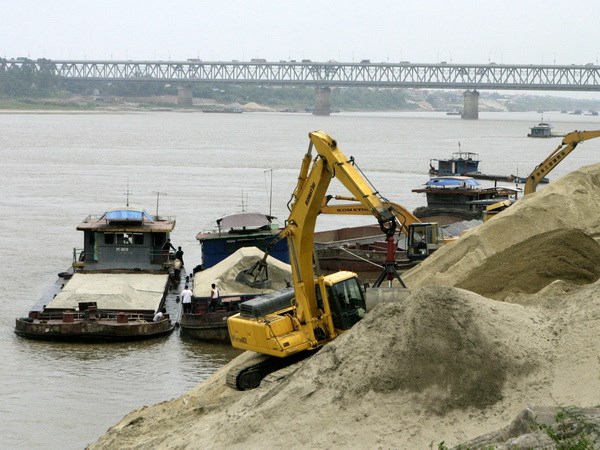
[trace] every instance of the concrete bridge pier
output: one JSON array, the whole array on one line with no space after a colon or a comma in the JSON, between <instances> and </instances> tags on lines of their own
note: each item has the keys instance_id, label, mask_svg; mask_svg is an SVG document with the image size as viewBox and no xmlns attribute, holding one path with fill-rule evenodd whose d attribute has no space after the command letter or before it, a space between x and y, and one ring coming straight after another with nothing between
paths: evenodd
<instances>
[{"instance_id":1,"label":"concrete bridge pier","mask_svg":"<svg viewBox=\"0 0 600 450\"><path fill-rule=\"evenodd\" d=\"M178 94L177 97L177 105L181 107L193 107L193 88L190 84L185 86L178 86L177 89Z\"/></svg>"},{"instance_id":2,"label":"concrete bridge pier","mask_svg":"<svg viewBox=\"0 0 600 450\"><path fill-rule=\"evenodd\" d=\"M478 106L479 92L475 90L471 91L468 90L464 92L464 97L463 112L461 118L467 120L478 120Z\"/></svg>"},{"instance_id":3,"label":"concrete bridge pier","mask_svg":"<svg viewBox=\"0 0 600 450\"><path fill-rule=\"evenodd\" d=\"M316 90L315 107L314 114L321 116L329 116L331 112L331 89L328 87L317 87Z\"/></svg>"}]
</instances>

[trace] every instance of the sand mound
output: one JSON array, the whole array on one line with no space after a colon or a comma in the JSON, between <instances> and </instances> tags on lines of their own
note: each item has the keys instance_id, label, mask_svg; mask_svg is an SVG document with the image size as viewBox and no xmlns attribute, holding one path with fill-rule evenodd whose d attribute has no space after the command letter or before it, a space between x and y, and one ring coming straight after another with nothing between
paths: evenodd
<instances>
[{"instance_id":1,"label":"sand mound","mask_svg":"<svg viewBox=\"0 0 600 450\"><path fill-rule=\"evenodd\" d=\"M134 423L139 426L134 413L119 425L118 440L112 441L108 436L99 442L100 447L108 448L113 444L128 445L128 434L135 433L139 447L150 444L171 447L193 442L193 447L230 448L250 448L263 445L299 448L346 447L351 446L370 447L376 444L384 447L407 448L425 448L431 441L456 440L466 432L471 437L505 424L521 409L522 392L526 390L532 399L547 398L549 381L545 367L552 358L549 332L537 315L518 305L493 302L461 289L432 286L413 293L406 302L381 304L350 331L325 347L282 381L264 384L259 390L242 393L231 391L236 398L219 398L221 405L207 404L217 398L197 397L194 402L196 425L190 429L190 423L169 417L169 433L154 432L158 419L150 421L137 430L125 424ZM450 431L458 419L466 415L469 419L455 431ZM146 410L140 414L147 419L153 414ZM215 377L209 385L213 387L218 384Z\"/></svg>"},{"instance_id":2,"label":"sand mound","mask_svg":"<svg viewBox=\"0 0 600 450\"><path fill-rule=\"evenodd\" d=\"M540 191L525 197L497 216L468 232L456 242L443 247L423 262L403 275L404 280L410 288L433 283L449 286L457 286L467 278L473 269L485 263L486 259L514 245L518 245L538 234L553 230L568 228L577 229L596 239L600 238L600 221L596 220L600 212L600 163L579 169L551 183Z\"/></svg>"},{"instance_id":3,"label":"sand mound","mask_svg":"<svg viewBox=\"0 0 600 450\"><path fill-rule=\"evenodd\" d=\"M268 266L268 275L271 282L271 288L256 289L249 286L236 280L237 275L242 271L250 268L264 257L264 252L255 247L245 247L240 249L216 265L196 274L194 280L194 296L203 297L210 296L211 288L211 284L214 283L219 287L222 295L229 295L259 293L271 292L285 288L291 281L291 269L289 265L269 256L266 261Z\"/></svg>"},{"instance_id":4,"label":"sand mound","mask_svg":"<svg viewBox=\"0 0 600 450\"><path fill-rule=\"evenodd\" d=\"M557 229L537 235L487 258L484 263L470 271L466 278L459 282L457 286L490 298L503 299L509 294L522 293L534 294L557 280L580 285L592 283L600 277L600 244L580 230L574 229Z\"/></svg>"}]
</instances>

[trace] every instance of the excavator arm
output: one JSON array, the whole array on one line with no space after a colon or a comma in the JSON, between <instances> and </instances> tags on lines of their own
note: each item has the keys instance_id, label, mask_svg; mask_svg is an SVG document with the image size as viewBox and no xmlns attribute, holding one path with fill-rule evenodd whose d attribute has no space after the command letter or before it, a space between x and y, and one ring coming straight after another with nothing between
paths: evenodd
<instances>
[{"instance_id":1,"label":"excavator arm","mask_svg":"<svg viewBox=\"0 0 600 450\"><path fill-rule=\"evenodd\" d=\"M382 230L393 235L396 226L395 217L385 203L366 181L354 165L352 160L348 160L338 147L336 141L322 131L316 131L309 134L311 145L318 152L309 174L305 177L302 171L295 191L291 209L287 224L281 234L287 236L290 253L290 261L298 311L298 319L303 322L318 314L315 298L313 260L314 248L314 232L317 218L321 211L322 205L332 178L337 178L360 203L363 208L377 218Z\"/></svg>"},{"instance_id":2,"label":"excavator arm","mask_svg":"<svg viewBox=\"0 0 600 450\"><path fill-rule=\"evenodd\" d=\"M325 198L320 211L321 214L352 215L371 215L370 211L354 197L335 195L337 196L328 196ZM402 232L408 236L408 228L411 224L420 223L419 219L403 206L394 202L384 201L383 204L396 218ZM338 204L328 204L332 200L336 200L349 201L354 203Z\"/></svg>"},{"instance_id":3,"label":"excavator arm","mask_svg":"<svg viewBox=\"0 0 600 450\"><path fill-rule=\"evenodd\" d=\"M542 163L538 165L528 177L525 184L524 191L524 195L532 193L536 191L537 186L542 179L550 172L568 155L575 149L580 142L598 137L600 137L600 130L594 130L592 131L576 131L566 134L561 143Z\"/></svg>"}]
</instances>

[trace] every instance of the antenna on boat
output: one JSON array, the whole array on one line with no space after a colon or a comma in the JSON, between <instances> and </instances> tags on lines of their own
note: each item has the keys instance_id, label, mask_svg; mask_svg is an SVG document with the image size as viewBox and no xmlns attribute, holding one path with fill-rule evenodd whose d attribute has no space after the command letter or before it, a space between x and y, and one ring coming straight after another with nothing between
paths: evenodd
<instances>
[{"instance_id":1,"label":"antenna on boat","mask_svg":"<svg viewBox=\"0 0 600 450\"><path fill-rule=\"evenodd\" d=\"M159 217L159 199L161 195L165 196L168 194L162 192L154 191L153 194L154 192L157 196L156 207L156 219L160 218Z\"/></svg>"},{"instance_id":2,"label":"antenna on boat","mask_svg":"<svg viewBox=\"0 0 600 450\"><path fill-rule=\"evenodd\" d=\"M272 204L273 184L273 170L272 168L264 171L264 173L269 172L270 172L270 185L269 204L269 216L273 215L272 214Z\"/></svg>"},{"instance_id":3,"label":"antenna on boat","mask_svg":"<svg viewBox=\"0 0 600 450\"><path fill-rule=\"evenodd\" d=\"M242 195L242 200L241 209L243 213L245 210L244 193L244 191L243 188L241 193Z\"/></svg>"},{"instance_id":4,"label":"antenna on boat","mask_svg":"<svg viewBox=\"0 0 600 450\"><path fill-rule=\"evenodd\" d=\"M127 179L127 183L126 198L126 207L129 207L129 198L130 194L129 185L129 179Z\"/></svg>"}]
</instances>

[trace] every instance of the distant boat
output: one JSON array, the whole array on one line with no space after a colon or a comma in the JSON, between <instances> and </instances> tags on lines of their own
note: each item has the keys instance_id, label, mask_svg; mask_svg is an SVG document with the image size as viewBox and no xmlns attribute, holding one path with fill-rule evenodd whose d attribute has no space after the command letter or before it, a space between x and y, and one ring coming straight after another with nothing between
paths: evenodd
<instances>
[{"instance_id":1,"label":"distant boat","mask_svg":"<svg viewBox=\"0 0 600 450\"><path fill-rule=\"evenodd\" d=\"M454 111L449 111L445 114L447 115L454 116L456 115L457 116L462 115L462 111L458 110L452 110Z\"/></svg>"},{"instance_id":2,"label":"distant boat","mask_svg":"<svg viewBox=\"0 0 600 450\"><path fill-rule=\"evenodd\" d=\"M202 111L205 113L242 113L244 109L238 108L223 108L221 109L203 109Z\"/></svg>"},{"instance_id":3,"label":"distant boat","mask_svg":"<svg viewBox=\"0 0 600 450\"><path fill-rule=\"evenodd\" d=\"M552 132L552 125L543 121L535 125L530 128L530 133L527 134L527 137L540 138L545 138L556 137Z\"/></svg>"},{"instance_id":4,"label":"distant boat","mask_svg":"<svg viewBox=\"0 0 600 450\"><path fill-rule=\"evenodd\" d=\"M478 165L480 161L477 153L459 151L452 153L451 157L446 159L430 159L430 166L429 173L433 175L463 175L470 174L468 175L479 173ZM434 162L437 162L437 167L434 167Z\"/></svg>"},{"instance_id":5,"label":"distant boat","mask_svg":"<svg viewBox=\"0 0 600 450\"><path fill-rule=\"evenodd\" d=\"M516 183L524 183L527 179L511 175L485 174L479 171L479 164L480 162L478 153L458 151L452 154L450 158L444 159L430 159L430 163L429 174L436 176L466 176L481 180L500 181ZM548 183L549 179L544 177L539 183ZM433 165L437 162L437 168ZM563 135L554 135L558 137Z\"/></svg>"}]
</instances>

